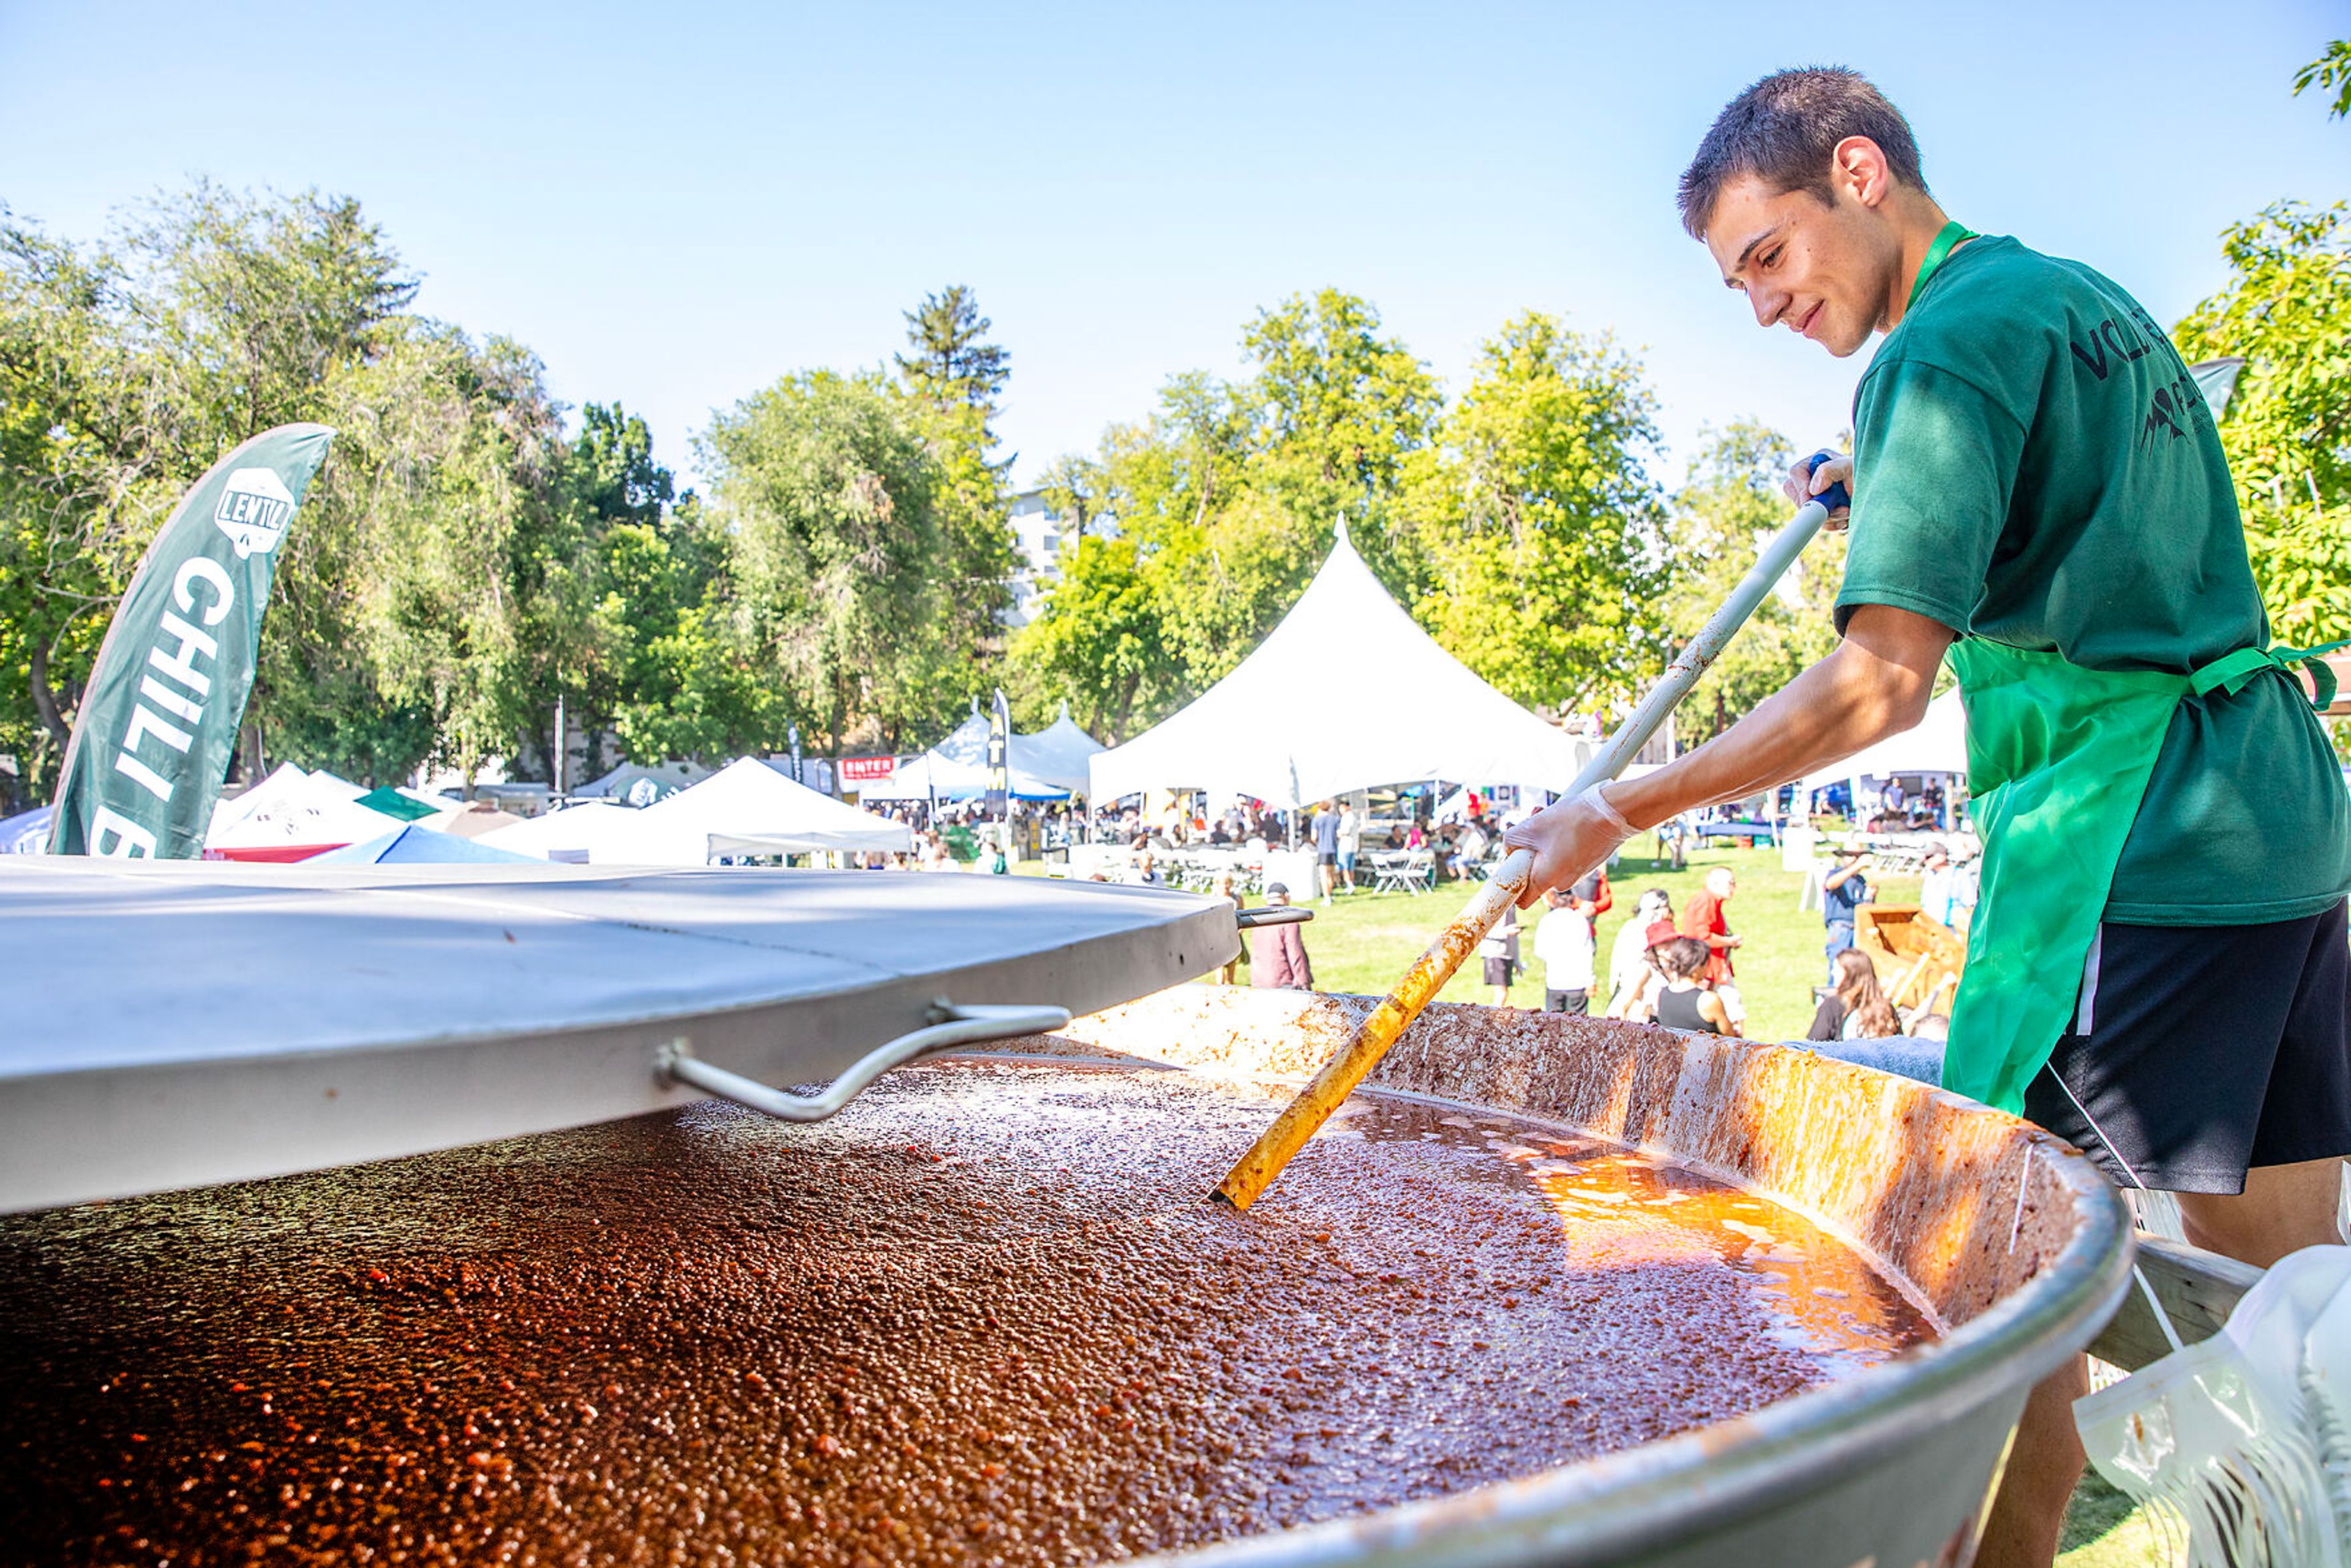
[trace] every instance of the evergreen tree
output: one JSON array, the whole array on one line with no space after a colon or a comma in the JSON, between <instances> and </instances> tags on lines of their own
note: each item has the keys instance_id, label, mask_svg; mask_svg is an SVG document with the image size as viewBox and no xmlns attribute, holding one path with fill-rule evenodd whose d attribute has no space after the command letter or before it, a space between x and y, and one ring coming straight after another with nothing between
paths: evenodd
<instances>
[{"instance_id":1,"label":"evergreen tree","mask_svg":"<svg viewBox=\"0 0 2351 1568\"><path fill-rule=\"evenodd\" d=\"M1009 376L1009 351L985 340L993 323L978 314L975 295L967 286L957 284L926 297L918 308L904 313L911 353L898 355L895 361L903 382L918 395L942 407L958 406L981 413L983 427L991 424L998 396Z\"/></svg>"}]
</instances>

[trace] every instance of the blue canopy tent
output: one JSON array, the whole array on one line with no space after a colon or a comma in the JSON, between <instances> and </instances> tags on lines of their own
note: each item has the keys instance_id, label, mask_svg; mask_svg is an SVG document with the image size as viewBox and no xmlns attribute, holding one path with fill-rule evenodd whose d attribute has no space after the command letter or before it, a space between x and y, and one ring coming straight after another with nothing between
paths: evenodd
<instances>
[{"instance_id":1,"label":"blue canopy tent","mask_svg":"<svg viewBox=\"0 0 2351 1568\"><path fill-rule=\"evenodd\" d=\"M489 846L475 841L411 823L377 838L335 849L308 859L305 864L421 864L502 862L538 863L533 858Z\"/></svg>"},{"instance_id":2,"label":"blue canopy tent","mask_svg":"<svg viewBox=\"0 0 2351 1568\"><path fill-rule=\"evenodd\" d=\"M46 852L53 814L53 807L44 806L0 821L0 853L41 853Z\"/></svg>"}]
</instances>

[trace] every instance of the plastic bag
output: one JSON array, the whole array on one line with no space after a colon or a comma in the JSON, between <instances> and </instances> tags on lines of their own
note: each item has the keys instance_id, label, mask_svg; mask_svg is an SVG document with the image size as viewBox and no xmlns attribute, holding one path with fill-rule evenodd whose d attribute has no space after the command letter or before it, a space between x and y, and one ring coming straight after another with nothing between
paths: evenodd
<instances>
[{"instance_id":1,"label":"plastic bag","mask_svg":"<svg viewBox=\"0 0 2351 1568\"><path fill-rule=\"evenodd\" d=\"M2190 1564L2351 1566L2351 1248L2317 1246L2280 1260L2237 1305L2220 1335L2177 1352L2075 1404L2076 1421L2092 1461L2104 1477L2186 1536Z\"/></svg>"},{"instance_id":2,"label":"plastic bag","mask_svg":"<svg viewBox=\"0 0 2351 1568\"><path fill-rule=\"evenodd\" d=\"M2342 1568L2329 1490L2314 1449L2291 1410L2281 1410L2252 1373L2236 1343L2223 1334L2188 1347L2075 1404L2075 1418L2091 1461L2109 1482L2147 1507L2150 1515L2185 1539L2192 1568Z\"/></svg>"}]
</instances>

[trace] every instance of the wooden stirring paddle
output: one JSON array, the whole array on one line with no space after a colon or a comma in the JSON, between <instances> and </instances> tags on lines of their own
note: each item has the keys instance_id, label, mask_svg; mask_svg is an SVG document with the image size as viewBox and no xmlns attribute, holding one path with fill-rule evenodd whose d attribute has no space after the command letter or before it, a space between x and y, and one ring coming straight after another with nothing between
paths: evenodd
<instances>
[{"instance_id":1,"label":"wooden stirring paddle","mask_svg":"<svg viewBox=\"0 0 2351 1568\"><path fill-rule=\"evenodd\" d=\"M1484 884L1332 1059L1323 1065L1227 1174L1215 1191L1214 1198L1246 1211L1353 1090L1525 889L1534 865L1531 852L1519 849L1496 864ZM1723 649L1836 508L1850 505L1845 486L1834 485L1802 507L1769 544L1729 597L1669 666L1630 717L1567 787L1569 797L1617 776ZM1823 451L1810 460L1814 467L1832 455Z\"/></svg>"}]
</instances>

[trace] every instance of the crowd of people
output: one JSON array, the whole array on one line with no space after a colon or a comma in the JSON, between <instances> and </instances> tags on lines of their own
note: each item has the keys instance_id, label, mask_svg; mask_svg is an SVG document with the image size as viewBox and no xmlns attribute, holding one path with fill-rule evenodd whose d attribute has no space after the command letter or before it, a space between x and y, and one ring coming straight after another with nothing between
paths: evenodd
<instances>
[{"instance_id":1,"label":"crowd of people","mask_svg":"<svg viewBox=\"0 0 2351 1568\"><path fill-rule=\"evenodd\" d=\"M1735 1037L1743 1035L1748 1013L1736 977L1736 953L1742 944L1727 914L1739 888L1735 872L1718 865L1677 913L1671 893L1660 886L1646 890L1614 938L1603 967L1596 934L1598 919L1614 907L1615 898L1604 868L1545 894L1530 938L1515 910L1509 911L1479 946L1479 977L1492 1006L1510 1005L1513 987L1525 978L1541 978L1543 1011L1603 1017ZM1906 1021L1890 1003L1871 958L1853 945L1854 910L1872 898L1867 854L1850 855L1823 877L1828 970L1806 1038L1815 1041L1876 1040L1906 1033ZM1304 929L1293 924L1254 930L1247 952L1219 973L1220 982L1235 984L1244 965L1255 988L1313 989ZM1949 856L1946 851L1929 856L1929 876L1949 873ZM1268 888L1268 904L1288 905L1290 891L1278 882ZM1217 885L1217 894L1240 904L1228 877ZM1530 945L1535 971L1527 974L1523 950Z\"/></svg>"},{"instance_id":2,"label":"crowd of people","mask_svg":"<svg viewBox=\"0 0 2351 1568\"><path fill-rule=\"evenodd\" d=\"M1615 906L1605 868L1544 895L1541 918L1524 924L1509 911L1479 947L1479 977L1490 1005L1510 1005L1514 986L1540 977L1544 1011L1641 1021L1732 1036L1743 1035L1748 1013L1736 975L1740 937L1727 915L1739 884L1732 869L1718 865L1677 913L1665 888L1645 890L1601 966L1596 923ZM1314 883L1306 894L1326 906L1340 895L1364 891L1366 852L1402 850L1427 853L1435 877L1474 882L1499 852L1501 826L1490 803L1472 796L1460 821L1438 822L1420 814L1383 821L1351 801L1322 801L1296 825L1299 842L1314 855ZM1126 845L1129 862L1121 880L1146 886L1173 885L1164 858L1197 847L1267 848L1288 841L1292 824L1257 802L1238 801L1213 818L1177 812L1149 822L1133 803L1089 814L1081 805L1017 806L1015 830L1064 843L1081 835ZM1877 862L1866 849L1855 849L1829 862L1820 877L1826 976L1808 1037L1818 1041L1873 1038L1903 1033L1904 1021L1888 1003L1870 958L1855 948L1857 910L1876 898ZM932 872L1008 870L1005 830L987 824L978 803L896 805L886 813L909 822L915 841L911 854L864 857L877 867ZM1314 988L1313 969L1301 925L1260 926L1217 979L1262 988ZM1947 845L1930 841L1922 854L1922 912L1963 933L1977 893L1973 862L1956 862ZM1216 876L1212 891L1238 905L1246 902L1234 873ZM1268 904L1288 905L1293 892L1278 881L1264 889ZM1661 852L1679 847L1661 831Z\"/></svg>"}]
</instances>

